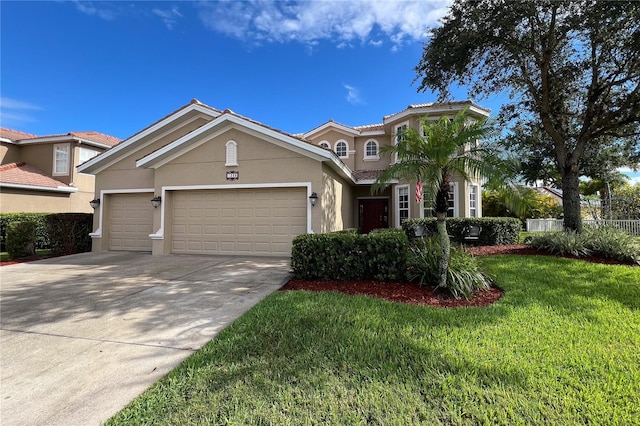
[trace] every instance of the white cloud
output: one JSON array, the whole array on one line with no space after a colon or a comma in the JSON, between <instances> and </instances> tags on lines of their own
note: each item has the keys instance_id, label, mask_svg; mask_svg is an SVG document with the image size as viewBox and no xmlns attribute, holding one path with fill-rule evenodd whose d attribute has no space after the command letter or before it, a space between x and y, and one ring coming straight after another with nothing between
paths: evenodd
<instances>
[{"instance_id":1,"label":"white cloud","mask_svg":"<svg viewBox=\"0 0 640 426\"><path fill-rule=\"evenodd\" d=\"M343 84L343 86L347 91L347 95L346 99L350 104L355 105L360 105L365 104L365 103L361 97L359 91L356 87L347 84Z\"/></svg>"},{"instance_id":2,"label":"white cloud","mask_svg":"<svg viewBox=\"0 0 640 426\"><path fill-rule=\"evenodd\" d=\"M32 115L33 111L41 110L42 108L31 103L6 97L0 97L0 124L2 127L13 128L27 122L33 122L37 119Z\"/></svg>"},{"instance_id":3,"label":"white cloud","mask_svg":"<svg viewBox=\"0 0 640 426\"><path fill-rule=\"evenodd\" d=\"M437 21L447 13L452 0L404 1L372 0L352 1L316 1L286 2L274 0L259 1L261 0L233 1L224 0L213 2L198 2L200 20L208 29L240 39L256 43L267 42L285 43L291 41L306 43L321 40L331 40L343 47L351 45L355 42L381 44L380 36L386 36L396 48L410 41L421 41L426 40L428 29L437 25Z\"/></svg>"},{"instance_id":4,"label":"white cloud","mask_svg":"<svg viewBox=\"0 0 640 426\"><path fill-rule=\"evenodd\" d=\"M77 10L85 14L92 16L96 16L100 18L108 21L113 20L116 16L115 12L103 6L105 4L101 4L100 7L95 6L93 2L89 1L74 0L73 2L75 5Z\"/></svg>"},{"instance_id":5,"label":"white cloud","mask_svg":"<svg viewBox=\"0 0 640 426\"><path fill-rule=\"evenodd\" d=\"M158 9L156 8L152 9L152 13L157 16L161 18L165 25L169 30L172 30L174 25L177 23L177 19L184 16L179 12L178 8L174 6L174 7L168 10Z\"/></svg>"}]
</instances>

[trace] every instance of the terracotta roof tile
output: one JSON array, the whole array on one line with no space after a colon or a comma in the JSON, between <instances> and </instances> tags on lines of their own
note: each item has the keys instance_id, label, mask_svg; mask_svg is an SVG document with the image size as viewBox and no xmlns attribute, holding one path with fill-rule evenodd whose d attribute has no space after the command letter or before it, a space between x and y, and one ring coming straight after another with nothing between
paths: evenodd
<instances>
[{"instance_id":1,"label":"terracotta roof tile","mask_svg":"<svg viewBox=\"0 0 640 426\"><path fill-rule=\"evenodd\" d=\"M385 120L404 111L413 109L428 108L432 107L436 108L438 107L457 106L461 106L466 105L473 106L484 111L488 112L492 111L474 104L474 102L470 100L465 100L463 101L454 101L438 103L436 102L428 103L412 104L408 105L406 109L392 114L386 115L382 118Z\"/></svg>"},{"instance_id":2,"label":"terracotta roof tile","mask_svg":"<svg viewBox=\"0 0 640 426\"><path fill-rule=\"evenodd\" d=\"M99 143L111 146L112 147L120 143L122 141L118 138L101 133L97 132L90 131L88 132L70 132L69 135Z\"/></svg>"},{"instance_id":3,"label":"terracotta roof tile","mask_svg":"<svg viewBox=\"0 0 640 426\"><path fill-rule=\"evenodd\" d=\"M63 183L48 176L36 168L23 163L10 163L0 167L0 183L25 185L34 186L54 188L63 187L70 188L70 186Z\"/></svg>"},{"instance_id":4,"label":"terracotta roof tile","mask_svg":"<svg viewBox=\"0 0 640 426\"><path fill-rule=\"evenodd\" d=\"M0 128L0 137L8 139L12 141L18 141L16 140L35 138L39 136L11 129L4 128Z\"/></svg>"},{"instance_id":5,"label":"terracotta roof tile","mask_svg":"<svg viewBox=\"0 0 640 426\"><path fill-rule=\"evenodd\" d=\"M366 180L374 180L378 178L384 171L385 170L353 170L352 173L356 179L357 181Z\"/></svg>"},{"instance_id":6,"label":"terracotta roof tile","mask_svg":"<svg viewBox=\"0 0 640 426\"><path fill-rule=\"evenodd\" d=\"M354 129L362 132L363 131L380 131L384 130L384 124L371 124L369 125L355 126L353 127Z\"/></svg>"}]
</instances>

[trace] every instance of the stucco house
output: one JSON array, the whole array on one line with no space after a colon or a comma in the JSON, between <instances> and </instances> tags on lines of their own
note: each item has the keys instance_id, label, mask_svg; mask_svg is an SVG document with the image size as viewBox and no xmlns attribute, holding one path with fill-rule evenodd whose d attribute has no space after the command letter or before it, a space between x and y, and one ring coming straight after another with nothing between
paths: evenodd
<instances>
[{"instance_id":1,"label":"stucco house","mask_svg":"<svg viewBox=\"0 0 640 426\"><path fill-rule=\"evenodd\" d=\"M416 182L396 182L381 193L370 194L371 185L392 159L379 154L380 147L394 143L398 132L406 126L420 126L420 117L426 116L435 119L443 115L454 115L466 106L472 117L485 118L490 112L469 101L412 105L400 112L385 116L380 124L350 127L331 120L303 134L289 134L227 110L221 111L194 100L140 131L106 152L81 165L78 171L95 175L96 197L101 201L94 214L93 251L122 250L149 251L158 255L174 253L212 254L289 255L293 238L298 234L326 232L358 227L365 232L376 228L399 227L402 219L432 214L429 203L415 204L414 195ZM456 181L451 187L450 216L481 216L480 182Z\"/></svg>"},{"instance_id":2,"label":"stucco house","mask_svg":"<svg viewBox=\"0 0 640 426\"><path fill-rule=\"evenodd\" d=\"M74 132L62 135L38 136L10 129L0 128L0 213L21 212L37 212L48 213L71 212L94 212L89 203L94 197L94 176L77 172L77 166L116 145L120 140L110 136L95 132Z\"/></svg>"}]
</instances>

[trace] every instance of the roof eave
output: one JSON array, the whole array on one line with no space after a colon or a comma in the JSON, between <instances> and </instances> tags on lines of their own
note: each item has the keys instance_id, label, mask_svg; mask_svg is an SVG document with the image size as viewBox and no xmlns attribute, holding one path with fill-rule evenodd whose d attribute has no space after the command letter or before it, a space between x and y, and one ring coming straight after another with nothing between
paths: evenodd
<instances>
[{"instance_id":1,"label":"roof eave","mask_svg":"<svg viewBox=\"0 0 640 426\"><path fill-rule=\"evenodd\" d=\"M78 188L72 187L66 187L62 186L56 187L51 187L32 185L18 184L6 183L0 182L0 187L16 189L22 189L38 191L42 191L62 193L74 193L78 192Z\"/></svg>"}]
</instances>

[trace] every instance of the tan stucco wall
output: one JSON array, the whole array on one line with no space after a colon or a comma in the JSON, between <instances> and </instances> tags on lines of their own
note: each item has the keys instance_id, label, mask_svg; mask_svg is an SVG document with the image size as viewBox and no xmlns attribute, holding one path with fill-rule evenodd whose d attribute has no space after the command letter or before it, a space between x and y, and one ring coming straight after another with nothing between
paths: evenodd
<instances>
[{"instance_id":1,"label":"tan stucco wall","mask_svg":"<svg viewBox=\"0 0 640 426\"><path fill-rule=\"evenodd\" d=\"M16 145L4 142L0 142L0 165L18 162L20 161L20 147Z\"/></svg>"},{"instance_id":2,"label":"tan stucco wall","mask_svg":"<svg viewBox=\"0 0 640 426\"><path fill-rule=\"evenodd\" d=\"M356 226L355 219L355 212L353 187L345 180L339 176L332 170L328 166L323 167L322 184L322 192L318 194L322 208L321 213L321 221L320 232L331 232L354 227Z\"/></svg>"},{"instance_id":3,"label":"tan stucco wall","mask_svg":"<svg viewBox=\"0 0 640 426\"><path fill-rule=\"evenodd\" d=\"M75 212L94 213L88 202L93 198L93 193L83 193L59 194L51 192L35 191L21 191L16 189L2 188L0 195L0 213L26 212L33 213L58 213Z\"/></svg>"},{"instance_id":4,"label":"tan stucco wall","mask_svg":"<svg viewBox=\"0 0 640 426\"><path fill-rule=\"evenodd\" d=\"M367 136L355 138L355 148L356 152L354 155L354 160L355 170L381 170L388 167L391 156L388 154L380 154L377 161L364 159L365 153L365 146L368 141L373 140L377 141L379 149L383 147L391 144L391 140L389 136L385 135L378 136Z\"/></svg>"},{"instance_id":5,"label":"tan stucco wall","mask_svg":"<svg viewBox=\"0 0 640 426\"><path fill-rule=\"evenodd\" d=\"M312 144L317 145L322 141L328 141L331 147L331 150L335 151L335 145L337 141L342 140L346 141L348 145L348 158L341 158L345 165L354 171L355 167L356 155L352 151L356 150L355 146L354 137L350 135L331 129L314 136L310 141Z\"/></svg>"}]
</instances>

